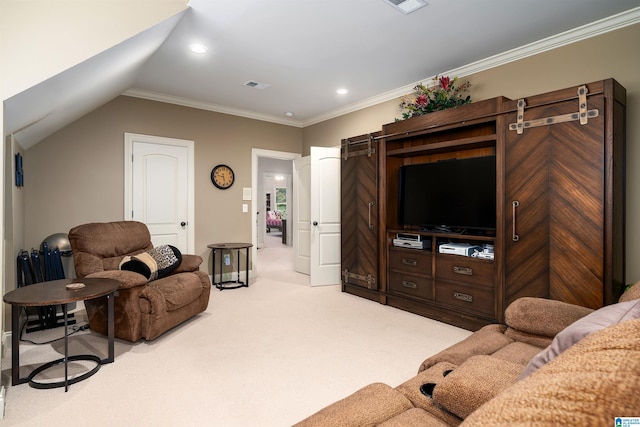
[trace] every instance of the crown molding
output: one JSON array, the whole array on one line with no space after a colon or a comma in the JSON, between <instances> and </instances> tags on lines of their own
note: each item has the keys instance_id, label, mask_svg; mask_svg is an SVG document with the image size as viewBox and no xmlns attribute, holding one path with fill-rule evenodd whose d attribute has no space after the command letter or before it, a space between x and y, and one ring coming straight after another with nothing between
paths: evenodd
<instances>
[{"instance_id":1,"label":"crown molding","mask_svg":"<svg viewBox=\"0 0 640 427\"><path fill-rule=\"evenodd\" d=\"M438 74L441 75L453 75L459 77L464 77L554 49L628 26L640 23L640 7L632 9L520 47L450 70ZM393 100L412 92L415 86L419 83L432 80L435 76L429 76L416 82L339 108L304 121L283 118L275 116L203 102L146 91L134 89L127 90L123 95L211 111L301 128L312 125L385 102Z\"/></svg>"},{"instance_id":2,"label":"crown molding","mask_svg":"<svg viewBox=\"0 0 640 427\"><path fill-rule=\"evenodd\" d=\"M451 75L459 77L464 77L554 49L628 26L640 23L640 7L632 9L576 28L520 47L474 62L464 66L440 73L437 75ZM414 91L415 86L420 83L433 80L436 76L429 76L416 82L343 107L315 117L303 122L303 127L309 126L372 106L399 98Z\"/></svg>"},{"instance_id":3,"label":"crown molding","mask_svg":"<svg viewBox=\"0 0 640 427\"><path fill-rule=\"evenodd\" d=\"M237 116L300 128L303 127L302 121L283 118L276 116L258 113L250 111L204 102L147 91L136 89L130 89L121 94L122 95L183 106Z\"/></svg>"}]
</instances>

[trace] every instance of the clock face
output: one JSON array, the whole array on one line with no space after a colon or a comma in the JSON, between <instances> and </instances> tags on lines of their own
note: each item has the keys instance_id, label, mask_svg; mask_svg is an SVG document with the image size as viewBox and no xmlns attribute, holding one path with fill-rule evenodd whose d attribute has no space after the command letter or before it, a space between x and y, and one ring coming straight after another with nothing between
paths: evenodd
<instances>
[{"instance_id":1,"label":"clock face","mask_svg":"<svg viewBox=\"0 0 640 427\"><path fill-rule=\"evenodd\" d=\"M230 187L234 182L235 176L233 170L229 166L225 165L217 165L212 169L211 174L211 180L214 185L218 188L222 189L226 189Z\"/></svg>"}]
</instances>

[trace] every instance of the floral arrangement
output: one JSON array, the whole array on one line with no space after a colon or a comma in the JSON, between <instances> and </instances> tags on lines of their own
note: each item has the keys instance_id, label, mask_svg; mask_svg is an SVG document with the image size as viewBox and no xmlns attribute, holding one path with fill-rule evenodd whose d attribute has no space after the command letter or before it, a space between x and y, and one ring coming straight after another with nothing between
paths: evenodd
<instances>
[{"instance_id":1,"label":"floral arrangement","mask_svg":"<svg viewBox=\"0 0 640 427\"><path fill-rule=\"evenodd\" d=\"M469 81L458 86L456 84L458 77L451 79L447 76L437 77L436 75L434 84L427 86L422 83L417 85L413 94L403 96L401 99L400 109L402 112L402 118L407 119L416 116L422 115L436 111L447 109L470 103L471 99L470 95L465 96L464 93L469 91L470 85Z\"/></svg>"}]
</instances>

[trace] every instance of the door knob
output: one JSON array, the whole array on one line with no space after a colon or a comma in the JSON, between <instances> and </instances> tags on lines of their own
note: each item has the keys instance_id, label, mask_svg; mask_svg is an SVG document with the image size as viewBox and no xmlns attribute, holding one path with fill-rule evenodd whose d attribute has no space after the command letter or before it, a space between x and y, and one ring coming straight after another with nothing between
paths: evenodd
<instances>
[{"instance_id":1,"label":"door knob","mask_svg":"<svg viewBox=\"0 0 640 427\"><path fill-rule=\"evenodd\" d=\"M180 223L181 227L185 227L187 224L187 223L183 221L183 222Z\"/></svg>"},{"instance_id":2,"label":"door knob","mask_svg":"<svg viewBox=\"0 0 640 427\"><path fill-rule=\"evenodd\" d=\"M318 224L317 220L316 222L315 220L312 224L315 226L319 225Z\"/></svg>"}]
</instances>

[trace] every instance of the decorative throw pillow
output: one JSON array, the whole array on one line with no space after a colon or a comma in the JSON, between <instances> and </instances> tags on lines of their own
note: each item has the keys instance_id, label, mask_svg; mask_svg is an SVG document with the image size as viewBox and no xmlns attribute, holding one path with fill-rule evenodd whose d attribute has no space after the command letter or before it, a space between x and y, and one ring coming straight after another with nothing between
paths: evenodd
<instances>
[{"instance_id":1,"label":"decorative throw pillow","mask_svg":"<svg viewBox=\"0 0 640 427\"><path fill-rule=\"evenodd\" d=\"M565 350L585 337L592 333L618 323L628 320L640 318L640 299L614 304L601 308L578 320L556 335L556 336L550 345L535 356L528 364L519 376L521 380L552 360Z\"/></svg>"},{"instance_id":2,"label":"decorative throw pillow","mask_svg":"<svg viewBox=\"0 0 640 427\"><path fill-rule=\"evenodd\" d=\"M182 258L181 252L176 247L169 245L161 245L150 250L133 256L127 256L123 258L119 266L120 270L132 271L141 274L146 277L148 281L155 280L164 277L180 265Z\"/></svg>"}]
</instances>

